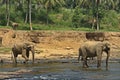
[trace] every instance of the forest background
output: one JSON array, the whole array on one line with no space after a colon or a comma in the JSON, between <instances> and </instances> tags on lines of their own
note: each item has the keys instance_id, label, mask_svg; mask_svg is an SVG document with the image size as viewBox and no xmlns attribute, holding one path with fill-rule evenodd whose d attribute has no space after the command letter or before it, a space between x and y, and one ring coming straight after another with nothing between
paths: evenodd
<instances>
[{"instance_id":1,"label":"forest background","mask_svg":"<svg viewBox=\"0 0 120 80\"><path fill-rule=\"evenodd\" d=\"M99 30L104 31L119 31L120 29L120 0L0 0L0 28L11 28L11 24L14 23L14 22L19 24L18 30L72 30L91 31Z\"/></svg>"}]
</instances>

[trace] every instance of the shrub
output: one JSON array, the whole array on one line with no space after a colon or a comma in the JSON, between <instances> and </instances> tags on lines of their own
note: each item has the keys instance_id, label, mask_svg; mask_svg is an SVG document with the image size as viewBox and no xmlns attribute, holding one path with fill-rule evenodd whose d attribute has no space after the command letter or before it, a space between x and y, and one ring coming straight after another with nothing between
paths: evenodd
<instances>
[{"instance_id":1,"label":"shrub","mask_svg":"<svg viewBox=\"0 0 120 80\"><path fill-rule=\"evenodd\" d=\"M105 16L102 18L101 23L101 28L104 29L112 29L117 28L118 30L118 27L120 23L119 24L118 13L116 11L112 10L108 11L106 11Z\"/></svg>"},{"instance_id":2,"label":"shrub","mask_svg":"<svg viewBox=\"0 0 120 80\"><path fill-rule=\"evenodd\" d=\"M5 6L1 6L1 7L0 11L1 9L0 16L0 25L1 25L5 26L7 22L6 17L5 10Z\"/></svg>"},{"instance_id":3,"label":"shrub","mask_svg":"<svg viewBox=\"0 0 120 80\"><path fill-rule=\"evenodd\" d=\"M37 21L41 22L45 24L47 22L47 18L48 18L48 22L50 23L54 23L53 22L50 18L48 13L48 17L47 17L47 13L45 9L40 9L42 10L39 10L37 15L36 16L36 21Z\"/></svg>"},{"instance_id":4,"label":"shrub","mask_svg":"<svg viewBox=\"0 0 120 80\"><path fill-rule=\"evenodd\" d=\"M90 27L90 22L89 24L90 16L86 9L81 9L78 7L77 6L74 12L74 16L73 14L72 21L73 27L77 28L80 27Z\"/></svg>"}]
</instances>

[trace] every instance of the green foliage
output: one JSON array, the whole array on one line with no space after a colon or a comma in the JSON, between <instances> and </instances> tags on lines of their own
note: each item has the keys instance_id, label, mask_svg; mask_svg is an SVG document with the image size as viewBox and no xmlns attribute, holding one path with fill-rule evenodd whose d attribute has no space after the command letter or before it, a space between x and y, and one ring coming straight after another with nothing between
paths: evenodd
<instances>
[{"instance_id":1,"label":"green foliage","mask_svg":"<svg viewBox=\"0 0 120 80\"><path fill-rule=\"evenodd\" d=\"M120 24L118 17L119 15L116 11L112 10L110 10L105 12L105 16L102 18L101 23L101 27L102 29L115 30L116 28L116 30L120 28L118 27Z\"/></svg>"},{"instance_id":2,"label":"green foliage","mask_svg":"<svg viewBox=\"0 0 120 80\"><path fill-rule=\"evenodd\" d=\"M0 13L0 25L1 25L5 26L7 22L5 19L6 19L5 14L4 13Z\"/></svg>"},{"instance_id":3,"label":"green foliage","mask_svg":"<svg viewBox=\"0 0 120 80\"><path fill-rule=\"evenodd\" d=\"M72 30L83 30L87 31L90 30L91 32L92 22L93 16L96 17L98 11L98 16L100 23L100 29L103 30L120 30L120 6L119 8L120 1L118 0L117 1L113 0L111 1L113 2L106 2L109 0L102 0L102 2L97 5L96 2L92 3L93 0L92 1L84 0L46 0L32 0L32 22L33 30L67 30L65 29ZM17 29L24 30L29 30L29 19L27 16L27 23L24 23L26 18L26 15L28 11L28 2L25 0L10 0L10 21L11 21L19 23L19 28ZM6 26L7 22L6 15L6 3L4 3L0 2L0 26ZM95 0L97 1L99 0Z\"/></svg>"},{"instance_id":4,"label":"green foliage","mask_svg":"<svg viewBox=\"0 0 120 80\"><path fill-rule=\"evenodd\" d=\"M90 13L90 12L85 9L81 9L83 8L79 9L81 8L77 7L74 12L74 14L72 18L73 27L77 28L80 27L89 27L90 29L91 25L89 24L92 24L88 22L92 19Z\"/></svg>"},{"instance_id":5,"label":"green foliage","mask_svg":"<svg viewBox=\"0 0 120 80\"><path fill-rule=\"evenodd\" d=\"M23 22L22 13L21 11L16 11L14 10L16 9L12 8L10 10L10 20L14 22ZM13 7L15 6L11 6Z\"/></svg>"},{"instance_id":6,"label":"green foliage","mask_svg":"<svg viewBox=\"0 0 120 80\"><path fill-rule=\"evenodd\" d=\"M5 5L1 7L0 10L1 10L0 15L0 25L4 25L5 26L7 22L6 19L5 9Z\"/></svg>"},{"instance_id":7,"label":"green foliage","mask_svg":"<svg viewBox=\"0 0 120 80\"><path fill-rule=\"evenodd\" d=\"M39 13L35 15L37 16L34 17L36 17L35 21L38 22L43 23L41 24L46 24L46 20L48 19L49 24L50 23L52 23L54 22L50 19L49 14L47 18L47 12L45 9L41 9L37 12ZM32 17L33 17L33 16L32 15Z\"/></svg>"}]
</instances>

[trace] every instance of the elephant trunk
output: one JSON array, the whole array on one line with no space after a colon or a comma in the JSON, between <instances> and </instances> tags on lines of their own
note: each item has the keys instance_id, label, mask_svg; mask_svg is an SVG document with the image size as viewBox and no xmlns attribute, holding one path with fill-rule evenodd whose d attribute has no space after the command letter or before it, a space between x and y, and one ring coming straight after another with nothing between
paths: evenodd
<instances>
[{"instance_id":1,"label":"elephant trunk","mask_svg":"<svg viewBox=\"0 0 120 80\"><path fill-rule=\"evenodd\" d=\"M14 48L12 48L11 54L11 58L14 64L16 64L17 63L15 55L13 51L14 51Z\"/></svg>"},{"instance_id":2,"label":"elephant trunk","mask_svg":"<svg viewBox=\"0 0 120 80\"><path fill-rule=\"evenodd\" d=\"M11 50L11 58L13 62L14 64L15 62L15 60L13 52Z\"/></svg>"},{"instance_id":3,"label":"elephant trunk","mask_svg":"<svg viewBox=\"0 0 120 80\"><path fill-rule=\"evenodd\" d=\"M110 51L107 52L106 64L106 69L108 69L108 62L110 54Z\"/></svg>"},{"instance_id":4,"label":"elephant trunk","mask_svg":"<svg viewBox=\"0 0 120 80\"><path fill-rule=\"evenodd\" d=\"M35 54L34 50L30 51L32 52L32 61L34 64L34 60Z\"/></svg>"}]
</instances>

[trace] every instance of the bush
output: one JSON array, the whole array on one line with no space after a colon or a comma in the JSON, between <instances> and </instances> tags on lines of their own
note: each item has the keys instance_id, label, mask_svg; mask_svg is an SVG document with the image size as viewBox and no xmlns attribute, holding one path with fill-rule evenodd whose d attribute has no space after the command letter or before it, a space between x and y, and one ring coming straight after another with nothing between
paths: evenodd
<instances>
[{"instance_id":1,"label":"bush","mask_svg":"<svg viewBox=\"0 0 120 80\"><path fill-rule=\"evenodd\" d=\"M7 22L5 15L6 14L0 13L0 25L1 25L5 26Z\"/></svg>"},{"instance_id":2,"label":"bush","mask_svg":"<svg viewBox=\"0 0 120 80\"><path fill-rule=\"evenodd\" d=\"M118 13L116 11L112 10L108 11L107 10L104 16L101 21L101 28L104 29L109 29L110 30L116 28L117 30L119 25L120 25L118 17Z\"/></svg>"},{"instance_id":3,"label":"bush","mask_svg":"<svg viewBox=\"0 0 120 80\"><path fill-rule=\"evenodd\" d=\"M40 9L42 10L39 10L37 15L36 16L36 20L34 21L38 22L38 21L45 24L47 23L47 18L48 18L48 22L50 23L54 23L53 22L50 18L48 13L48 17L47 16L47 13L45 9Z\"/></svg>"},{"instance_id":4,"label":"bush","mask_svg":"<svg viewBox=\"0 0 120 80\"><path fill-rule=\"evenodd\" d=\"M90 25L89 21L91 16L89 14L86 9L81 9L78 7L77 6L74 12L74 16L73 14L72 21L73 27L77 28L80 27L90 27Z\"/></svg>"},{"instance_id":5,"label":"bush","mask_svg":"<svg viewBox=\"0 0 120 80\"><path fill-rule=\"evenodd\" d=\"M0 16L0 25L1 25L5 26L7 22L6 17L5 10L5 6L1 6L1 7L0 11L1 9Z\"/></svg>"}]
</instances>

